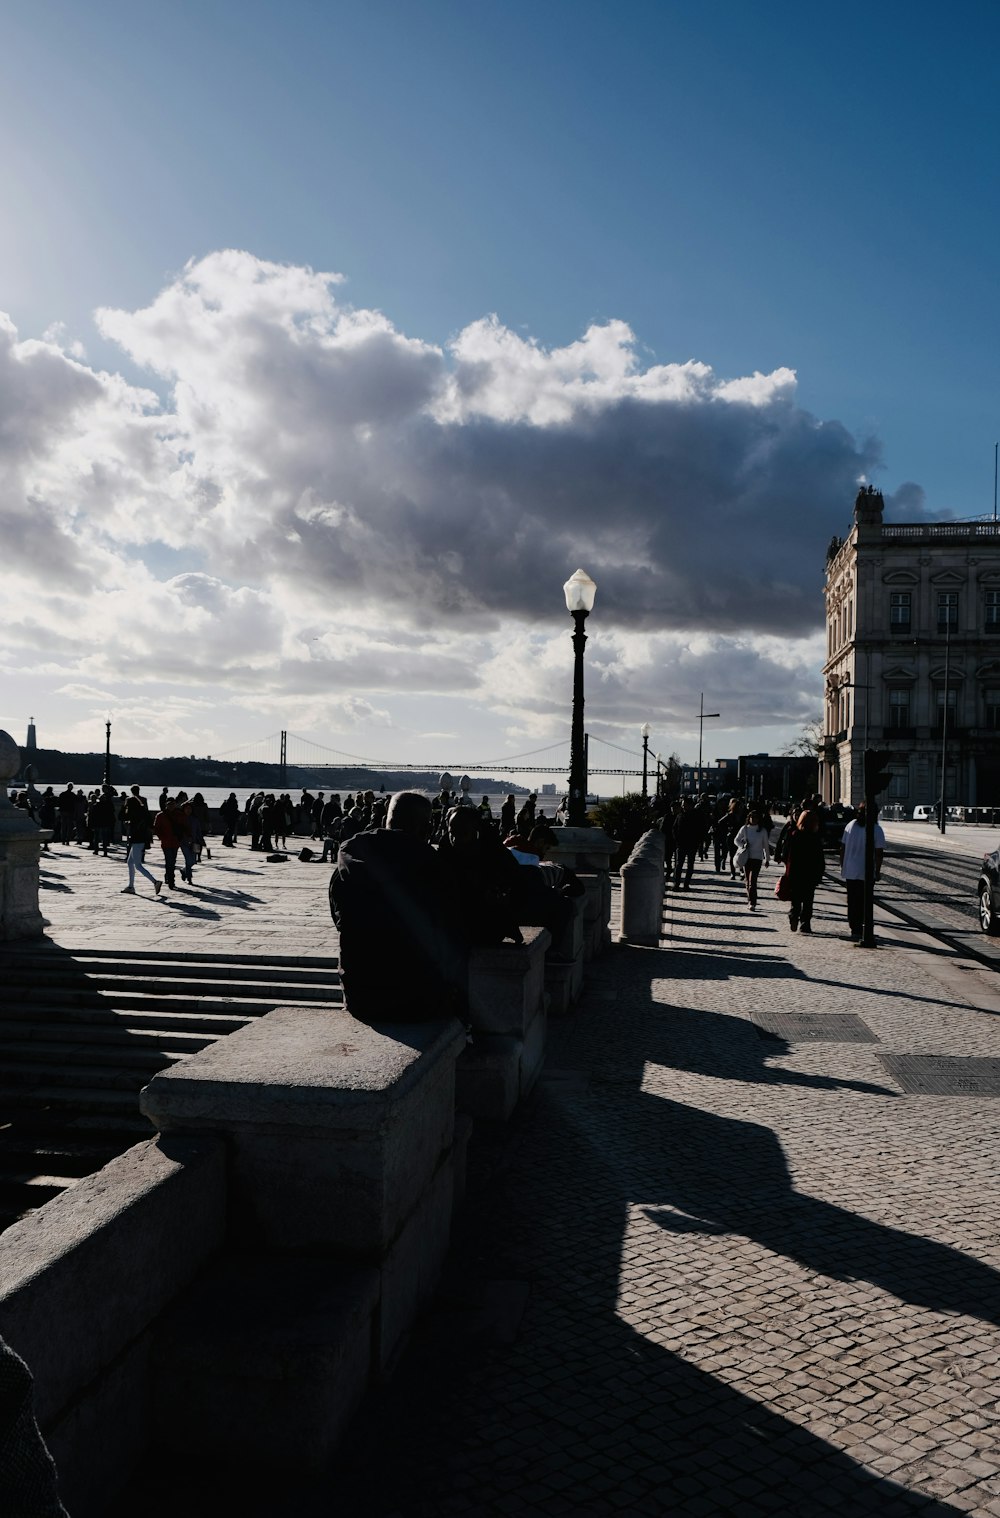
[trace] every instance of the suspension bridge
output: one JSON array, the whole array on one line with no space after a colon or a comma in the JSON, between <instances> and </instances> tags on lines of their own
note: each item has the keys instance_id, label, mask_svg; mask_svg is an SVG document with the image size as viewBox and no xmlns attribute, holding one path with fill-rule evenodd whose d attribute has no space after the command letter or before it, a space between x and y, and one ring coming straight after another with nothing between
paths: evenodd
<instances>
[{"instance_id":1,"label":"suspension bridge","mask_svg":"<svg viewBox=\"0 0 1000 1518\"><path fill-rule=\"evenodd\" d=\"M518 773L567 777L570 766L569 741L563 741L541 748L489 760L463 761L417 761L358 755L283 730L252 740L210 757L233 763L264 763L279 766L283 777L289 766L314 770L355 769L387 772L485 774L498 778ZM643 772L643 753L586 735L588 776L642 777ZM650 756L649 769L655 777L656 761Z\"/></svg>"}]
</instances>

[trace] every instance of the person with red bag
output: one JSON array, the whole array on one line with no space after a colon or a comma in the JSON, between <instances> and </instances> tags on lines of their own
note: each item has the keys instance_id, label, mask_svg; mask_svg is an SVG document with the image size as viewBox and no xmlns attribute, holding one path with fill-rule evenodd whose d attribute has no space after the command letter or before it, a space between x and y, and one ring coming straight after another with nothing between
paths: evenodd
<instances>
[{"instance_id":1,"label":"person with red bag","mask_svg":"<svg viewBox=\"0 0 1000 1518\"><path fill-rule=\"evenodd\" d=\"M781 897L789 903L789 925L792 930L810 934L815 890L822 878L825 868L825 858L820 830L820 815L811 807L800 812L794 831L789 834L783 849L786 865L785 875L779 885L785 885Z\"/></svg>"}]
</instances>

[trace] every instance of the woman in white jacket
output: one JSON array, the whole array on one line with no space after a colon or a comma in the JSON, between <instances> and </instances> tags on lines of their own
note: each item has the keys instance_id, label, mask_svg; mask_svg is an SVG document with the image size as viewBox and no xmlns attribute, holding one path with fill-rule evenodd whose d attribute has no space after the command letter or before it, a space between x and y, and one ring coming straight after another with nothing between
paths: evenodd
<instances>
[{"instance_id":1,"label":"woman in white jacket","mask_svg":"<svg viewBox=\"0 0 1000 1518\"><path fill-rule=\"evenodd\" d=\"M762 865L769 865L770 859L769 837L767 829L763 825L759 809L752 808L748 811L746 823L737 832L734 839L735 861L738 867L742 864L742 870L745 881L749 910L755 911L757 904L757 881Z\"/></svg>"}]
</instances>

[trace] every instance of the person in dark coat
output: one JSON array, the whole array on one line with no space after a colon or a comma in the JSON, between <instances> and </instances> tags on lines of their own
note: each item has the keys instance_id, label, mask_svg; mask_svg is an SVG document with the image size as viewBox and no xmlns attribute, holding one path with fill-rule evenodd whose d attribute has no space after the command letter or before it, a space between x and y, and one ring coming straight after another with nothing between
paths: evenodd
<instances>
[{"instance_id":1,"label":"person in dark coat","mask_svg":"<svg viewBox=\"0 0 1000 1518\"><path fill-rule=\"evenodd\" d=\"M674 889L689 889L695 862L703 832L703 820L696 810L691 797L685 797L680 812L673 822L674 860ZM686 865L686 872L682 888L681 877Z\"/></svg>"},{"instance_id":2,"label":"person in dark coat","mask_svg":"<svg viewBox=\"0 0 1000 1518\"><path fill-rule=\"evenodd\" d=\"M419 792L400 792L391 799L385 829L359 833L341 845L329 885L330 910L340 932L340 966L347 1010L354 1018L367 1023L419 1022L466 1015L467 960L459 926L454 922L453 901L445 868L436 850L427 841L432 819L431 803Z\"/></svg>"},{"instance_id":3,"label":"person in dark coat","mask_svg":"<svg viewBox=\"0 0 1000 1518\"><path fill-rule=\"evenodd\" d=\"M498 944L506 938L522 943L518 913L522 883L521 868L511 852L500 843L489 825L483 823L477 809L456 807L446 817L446 836L438 848L438 855L448 875L460 932L467 942L474 945Z\"/></svg>"},{"instance_id":4,"label":"person in dark coat","mask_svg":"<svg viewBox=\"0 0 1000 1518\"><path fill-rule=\"evenodd\" d=\"M783 851L789 885L789 925L792 930L811 934L814 894L825 870L825 860L818 813L810 809L800 812L794 831L787 837Z\"/></svg>"},{"instance_id":5,"label":"person in dark coat","mask_svg":"<svg viewBox=\"0 0 1000 1518\"><path fill-rule=\"evenodd\" d=\"M220 806L220 814L224 827L223 846L230 847L234 846L238 832L240 816L240 807L235 793L230 793L229 797Z\"/></svg>"},{"instance_id":6,"label":"person in dark coat","mask_svg":"<svg viewBox=\"0 0 1000 1518\"><path fill-rule=\"evenodd\" d=\"M115 825L114 793L110 784L104 784L89 809L87 818L92 840L91 851L96 853L100 850L107 857Z\"/></svg>"}]
</instances>

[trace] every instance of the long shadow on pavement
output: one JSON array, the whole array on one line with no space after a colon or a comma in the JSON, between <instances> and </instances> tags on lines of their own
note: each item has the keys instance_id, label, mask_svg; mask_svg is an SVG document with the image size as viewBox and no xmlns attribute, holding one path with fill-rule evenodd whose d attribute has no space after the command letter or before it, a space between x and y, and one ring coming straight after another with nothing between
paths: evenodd
<instances>
[{"instance_id":1,"label":"long shadow on pavement","mask_svg":"<svg viewBox=\"0 0 1000 1518\"><path fill-rule=\"evenodd\" d=\"M833 1282L866 1280L920 1307L1000 1322L1000 1276L963 1253L795 1191L777 1135L761 1123L721 1116L640 1088L648 1063L759 1080L767 1053L733 1028L734 1019L690 1014L653 1002L651 983L670 974L670 951L625 951L601 966L562 1050L563 1067L550 1070L490 1181L475 1188L459 1224L445 1287L388 1389L360 1418L324 1505L311 1508L384 1518L437 1518L441 1515L720 1513L797 1515L951 1514L959 1509L874 1474L822 1437L739 1389L741 1354L720 1354L717 1375L691 1362L707 1315L745 1322L746 1386L774 1354L764 1335L783 1324L784 1295L809 1291L819 1313L836 1315L844 1290ZM671 1348L652 1339L672 1337L657 1303L679 1295L693 1353L675 1329ZM619 1302L648 1300L649 1337L619 1316ZM789 1260L833 1281L789 1285ZM754 1297L754 1270L776 1277ZM704 1255L691 1256L690 1234L705 1235ZM823 1396L817 1393L815 1422L823 1422ZM676 1258L662 1231L678 1237Z\"/></svg>"}]
</instances>

